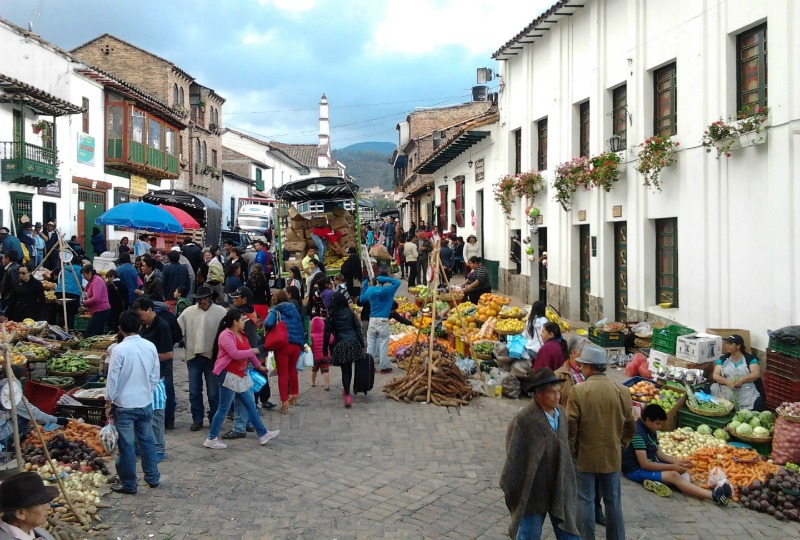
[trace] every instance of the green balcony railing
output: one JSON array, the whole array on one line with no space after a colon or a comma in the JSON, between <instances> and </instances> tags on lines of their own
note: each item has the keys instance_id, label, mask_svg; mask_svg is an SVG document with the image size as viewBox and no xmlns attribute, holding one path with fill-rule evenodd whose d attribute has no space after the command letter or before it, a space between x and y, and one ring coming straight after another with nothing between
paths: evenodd
<instances>
[{"instance_id":1,"label":"green balcony railing","mask_svg":"<svg viewBox=\"0 0 800 540\"><path fill-rule=\"evenodd\" d=\"M0 166L3 181L38 186L43 186L56 181L57 169L56 150L21 142L0 142L1 157Z\"/></svg>"}]
</instances>

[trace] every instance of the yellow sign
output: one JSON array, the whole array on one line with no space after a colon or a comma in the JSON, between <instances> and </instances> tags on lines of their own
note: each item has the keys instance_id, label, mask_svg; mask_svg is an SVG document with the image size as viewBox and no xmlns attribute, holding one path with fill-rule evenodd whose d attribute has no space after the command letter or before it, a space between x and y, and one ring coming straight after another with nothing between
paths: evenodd
<instances>
[{"instance_id":1,"label":"yellow sign","mask_svg":"<svg viewBox=\"0 0 800 540\"><path fill-rule=\"evenodd\" d=\"M138 175L131 174L130 181L130 195L133 197L140 197L144 195L148 192L148 187L146 178Z\"/></svg>"}]
</instances>

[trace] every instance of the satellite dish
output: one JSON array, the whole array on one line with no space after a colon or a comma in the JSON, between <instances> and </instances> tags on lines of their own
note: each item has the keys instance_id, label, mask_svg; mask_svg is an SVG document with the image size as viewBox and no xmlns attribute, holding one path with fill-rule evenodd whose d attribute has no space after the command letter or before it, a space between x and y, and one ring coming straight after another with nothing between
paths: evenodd
<instances>
[{"instance_id":1,"label":"satellite dish","mask_svg":"<svg viewBox=\"0 0 800 540\"><path fill-rule=\"evenodd\" d=\"M71 250L62 250L59 255L62 262L67 263L71 262L73 258L73 254Z\"/></svg>"},{"instance_id":2,"label":"satellite dish","mask_svg":"<svg viewBox=\"0 0 800 540\"><path fill-rule=\"evenodd\" d=\"M11 397L11 390L8 380L3 380L0 384L0 404L5 410L10 410L12 406ZM16 379L11 382L13 386L14 405L18 404L21 400L22 396L22 389L21 384Z\"/></svg>"}]
</instances>

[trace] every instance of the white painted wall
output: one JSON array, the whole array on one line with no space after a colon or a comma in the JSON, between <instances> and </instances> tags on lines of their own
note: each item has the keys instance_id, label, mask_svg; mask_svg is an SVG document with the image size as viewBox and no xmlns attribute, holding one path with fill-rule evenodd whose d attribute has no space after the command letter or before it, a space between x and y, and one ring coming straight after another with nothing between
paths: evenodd
<instances>
[{"instance_id":1,"label":"white painted wall","mask_svg":"<svg viewBox=\"0 0 800 540\"><path fill-rule=\"evenodd\" d=\"M286 183L311 176L300 174L300 170L292 166L272 152L266 143L259 143L230 131L225 131L222 135L222 145L267 165L271 168L263 173L263 177L266 191L270 191Z\"/></svg>"},{"instance_id":2,"label":"white painted wall","mask_svg":"<svg viewBox=\"0 0 800 540\"><path fill-rule=\"evenodd\" d=\"M548 170L542 173L550 183L556 166L578 154L577 103L591 99L591 155L604 151L611 132L611 88L626 82L632 123L628 127L627 167L622 180L609 192L577 193L572 212L563 212L552 199L552 188L538 198L549 240L549 281L571 289L571 318L578 318L578 210L585 210L592 236L597 236L598 256L592 259L592 295L602 298L605 313L614 318L613 260L613 221L628 222L628 263L629 307L663 316L695 328L736 327L751 329L753 346L765 349L768 329L795 323L800 319L800 290L797 285L800 223L794 216L800 206L800 191L797 187L800 153L800 100L798 96L800 39L794 29L800 25L800 12L791 0L749 2L745 0L649 2L633 0L590 1L572 17L560 17L549 32L499 65L505 86L500 95L500 132L494 140L495 172L513 169L512 129L523 129L523 171L535 168L536 143L535 122L546 115L549 121ZM699 145L704 130L714 119L736 114L735 35L766 20L769 31L769 103L772 125L765 145L734 151L732 158L717 160ZM636 151L632 148L653 134L653 70L673 61L677 62L679 160L662 174L663 192L648 191L636 170ZM663 311L655 305L655 218L678 217L680 307ZM497 236L516 226L495 218ZM611 207L622 204L622 218L611 218ZM492 205L491 190L487 190L487 207ZM502 174L488 175L492 183Z\"/></svg>"},{"instance_id":3,"label":"white painted wall","mask_svg":"<svg viewBox=\"0 0 800 540\"><path fill-rule=\"evenodd\" d=\"M224 230L232 229L235 225L236 211L238 208L238 200L242 198L247 198L251 196L250 185L225 175L223 177L223 187L222 208L223 212L222 225ZM234 202L233 206L234 210L232 211L231 201ZM251 177L255 177L254 171Z\"/></svg>"}]
</instances>

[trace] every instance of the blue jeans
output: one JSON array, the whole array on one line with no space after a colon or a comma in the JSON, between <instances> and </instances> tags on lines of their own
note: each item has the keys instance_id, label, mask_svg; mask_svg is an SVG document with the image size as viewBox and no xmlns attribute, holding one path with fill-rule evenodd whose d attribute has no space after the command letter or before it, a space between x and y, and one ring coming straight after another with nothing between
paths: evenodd
<instances>
[{"instance_id":1,"label":"blue jeans","mask_svg":"<svg viewBox=\"0 0 800 540\"><path fill-rule=\"evenodd\" d=\"M157 466L158 461L152 427L153 415L152 405L142 408L122 408L116 407L114 411L115 423L119 437L118 441L119 455L116 461L116 469L122 485L125 489L133 492L137 491L136 468L136 452L135 448L138 442L141 458L145 481L150 484L159 484L160 476Z\"/></svg>"},{"instance_id":2,"label":"blue jeans","mask_svg":"<svg viewBox=\"0 0 800 540\"><path fill-rule=\"evenodd\" d=\"M604 474L577 472L579 523L583 540L595 540L595 490L597 481L602 496L605 509L606 525L606 539L611 540L625 540L624 522L622 512L621 497L620 474L616 472Z\"/></svg>"},{"instance_id":3,"label":"blue jeans","mask_svg":"<svg viewBox=\"0 0 800 540\"><path fill-rule=\"evenodd\" d=\"M166 454L165 449L165 409L159 409L157 410L153 410L153 414L152 427L157 459L160 462Z\"/></svg>"},{"instance_id":4,"label":"blue jeans","mask_svg":"<svg viewBox=\"0 0 800 540\"><path fill-rule=\"evenodd\" d=\"M255 428L256 432L259 437L267 433L267 429L264 425L259 416L256 408L252 390L247 390L238 394L222 385L228 372L223 371L218 378L219 384L219 405L213 418L208 436L209 439L213 439L218 436L234 398L236 399L236 408L246 411L249 421Z\"/></svg>"},{"instance_id":5,"label":"blue jeans","mask_svg":"<svg viewBox=\"0 0 800 540\"><path fill-rule=\"evenodd\" d=\"M198 355L187 362L188 375L189 379L189 392L190 410L193 423L202 423L205 411L203 401L203 379L205 379L205 384L209 406L208 418L210 422L214 417L218 407L219 398L218 385L216 378L212 371L213 367L213 362L209 359Z\"/></svg>"},{"instance_id":6,"label":"blue jeans","mask_svg":"<svg viewBox=\"0 0 800 540\"><path fill-rule=\"evenodd\" d=\"M324 260L325 244L322 238L314 234L311 234L311 238L317 247L318 249L318 257L320 261Z\"/></svg>"},{"instance_id":7,"label":"blue jeans","mask_svg":"<svg viewBox=\"0 0 800 540\"><path fill-rule=\"evenodd\" d=\"M516 538L516 540L537 540L541 538L542 530L545 517L545 514L536 514L532 515L522 516ZM557 540L580 540L580 536L573 535L565 532L560 529L557 522L553 516L549 517L554 530Z\"/></svg>"},{"instance_id":8,"label":"blue jeans","mask_svg":"<svg viewBox=\"0 0 800 540\"><path fill-rule=\"evenodd\" d=\"M234 416L233 431L240 433L244 433L248 425L252 426L252 423L248 421L247 414L247 410L243 407L234 405ZM254 392L253 395L254 402L255 404L256 397Z\"/></svg>"},{"instance_id":9,"label":"blue jeans","mask_svg":"<svg viewBox=\"0 0 800 540\"><path fill-rule=\"evenodd\" d=\"M380 368L385 369L389 367L388 348L390 333L389 318L370 318L369 320L369 325L367 335L367 352L373 355L373 357L380 360Z\"/></svg>"}]
</instances>

